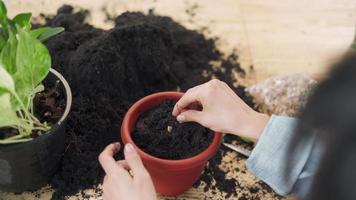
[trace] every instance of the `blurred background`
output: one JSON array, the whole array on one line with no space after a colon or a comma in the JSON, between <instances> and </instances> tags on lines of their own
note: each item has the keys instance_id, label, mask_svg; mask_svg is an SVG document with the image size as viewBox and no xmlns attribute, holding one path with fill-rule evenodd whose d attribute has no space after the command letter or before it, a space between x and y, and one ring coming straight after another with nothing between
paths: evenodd
<instances>
[{"instance_id":1,"label":"blurred background","mask_svg":"<svg viewBox=\"0 0 356 200\"><path fill-rule=\"evenodd\" d=\"M126 11L141 11L147 13L149 9L153 8L155 13L170 16L188 28L205 30L204 34L213 37L219 37L219 48L226 52L237 49L242 66L246 69L251 66L255 67L257 79L262 79L267 76L300 72L319 75L324 73L332 62L349 47L354 37L356 21L356 4L354 0L286 0L282 1L276 0L222 0L218 1L212 0L105 0L98 1L94 0L38 0L34 1L28 0L7 0L9 7L10 15L20 12L27 11L33 12L33 16L43 13L48 14L55 14L56 10L64 3L91 10L90 23L100 27L109 29L113 25L105 21L105 10L112 15L116 15Z\"/></svg>"}]
</instances>

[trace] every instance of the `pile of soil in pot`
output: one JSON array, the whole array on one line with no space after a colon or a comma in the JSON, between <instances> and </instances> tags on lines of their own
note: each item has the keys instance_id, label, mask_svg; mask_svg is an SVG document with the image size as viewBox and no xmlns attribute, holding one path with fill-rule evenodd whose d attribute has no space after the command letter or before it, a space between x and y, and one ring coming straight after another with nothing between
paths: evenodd
<instances>
[{"instance_id":1,"label":"pile of soil in pot","mask_svg":"<svg viewBox=\"0 0 356 200\"><path fill-rule=\"evenodd\" d=\"M145 14L138 12L126 12L115 18L115 26L109 30L97 29L84 21L90 12L82 10L75 12L71 6L62 6L54 16L42 16L46 19L45 26L62 26L67 30L45 42L53 58L53 66L65 76L71 86L73 94L73 100L72 109L67 124L66 146L61 166L51 183L55 190L52 199L61 199L82 189L90 188L102 181L103 172L97 161L98 156L105 146L112 142L121 141L120 134L120 126L124 116L129 107L141 97L159 91L175 90L179 89L183 91L198 84L205 82L214 77L222 79L230 85L240 97L253 107L251 99L244 91L244 87L240 86L234 87L233 85L236 81L232 76L233 70L244 75L244 71L240 66L237 60L237 56L234 52L227 59L217 50L214 39L207 39L203 34L186 28L169 17L158 16L153 13ZM213 68L212 62L219 63L219 67L224 70ZM122 158L122 154L118 154L118 158Z\"/></svg>"},{"instance_id":2,"label":"pile of soil in pot","mask_svg":"<svg viewBox=\"0 0 356 200\"><path fill-rule=\"evenodd\" d=\"M136 145L145 152L159 158L177 160L192 157L198 154L207 148L213 139L214 133L210 130L196 123L179 123L172 115L172 113L176 100L166 100L157 106L152 108L140 116L132 133L132 138Z\"/></svg>"},{"instance_id":3,"label":"pile of soil in pot","mask_svg":"<svg viewBox=\"0 0 356 200\"><path fill-rule=\"evenodd\" d=\"M43 82L45 88L44 91L40 92L36 94L33 100L34 116L42 123L46 122L50 126L51 126L59 121L63 114L65 109L66 103L66 98L63 86L60 81L49 81L47 77ZM14 136L19 134L18 130L13 128L0 128L0 139L5 139L9 137ZM31 135L32 138L35 138L45 133L44 131L40 130L34 130Z\"/></svg>"}]
</instances>

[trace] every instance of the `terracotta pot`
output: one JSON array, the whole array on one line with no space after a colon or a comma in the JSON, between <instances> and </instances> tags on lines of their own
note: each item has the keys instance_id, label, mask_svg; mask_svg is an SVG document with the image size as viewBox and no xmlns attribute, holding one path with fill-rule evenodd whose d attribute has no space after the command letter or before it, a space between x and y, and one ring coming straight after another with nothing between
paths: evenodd
<instances>
[{"instance_id":1,"label":"terracotta pot","mask_svg":"<svg viewBox=\"0 0 356 200\"><path fill-rule=\"evenodd\" d=\"M135 146L152 178L156 191L164 195L174 196L182 193L190 188L200 176L208 160L214 156L220 145L221 141L221 133L216 133L211 144L204 151L193 157L179 160L170 160L158 158L148 154L137 147L131 137L131 131L134 127L139 116L143 113L151 108L160 104L163 100L172 99L179 100L183 94L179 92L160 92L145 97L138 101L129 109L124 118L121 128L121 134L123 143L130 143Z\"/></svg>"}]
</instances>

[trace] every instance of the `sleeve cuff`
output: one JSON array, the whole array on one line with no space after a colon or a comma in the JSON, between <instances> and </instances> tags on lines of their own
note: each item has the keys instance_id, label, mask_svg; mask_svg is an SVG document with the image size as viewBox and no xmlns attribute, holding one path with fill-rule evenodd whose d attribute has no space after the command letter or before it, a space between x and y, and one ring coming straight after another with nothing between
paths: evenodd
<instances>
[{"instance_id":1,"label":"sleeve cuff","mask_svg":"<svg viewBox=\"0 0 356 200\"><path fill-rule=\"evenodd\" d=\"M298 149L298 155L292 157L288 157L288 153L290 144L297 121L296 119L288 117L272 115L259 140L252 152L246 163L247 168L257 177L267 184L277 193L281 195L286 195L290 193L299 176L302 171L305 164L308 159L312 146L312 141L309 139L302 149ZM292 162L293 169L286 169L287 162Z\"/></svg>"}]
</instances>

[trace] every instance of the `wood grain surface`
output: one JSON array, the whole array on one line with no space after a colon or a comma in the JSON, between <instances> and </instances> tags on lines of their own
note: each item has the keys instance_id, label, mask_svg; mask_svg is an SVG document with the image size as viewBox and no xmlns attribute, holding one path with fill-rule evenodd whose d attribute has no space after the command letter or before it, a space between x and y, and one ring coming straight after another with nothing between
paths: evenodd
<instances>
[{"instance_id":1,"label":"wood grain surface","mask_svg":"<svg viewBox=\"0 0 356 200\"><path fill-rule=\"evenodd\" d=\"M153 7L157 14L170 16L188 28L200 30L209 27L204 32L207 37L219 37L219 47L222 51L227 53L236 48L239 53L239 59L245 69L253 66L255 70L245 81L249 85L272 75L292 73L310 73L322 77L329 67L350 45L354 37L356 21L356 5L354 0L286 0L282 1L276 0L193 0L77 0L38 0L34 1L28 0L6 0L9 12L12 16L19 12L30 11L35 17L41 13L54 14L57 8L64 3L91 10L90 24L107 29L111 28L112 24L104 22L105 16L102 11L105 7L109 13L116 15L126 11L142 11L146 13ZM229 152L224 158L221 168L225 170L229 177L237 179L241 184L252 185L259 181L245 169L244 159L234 152ZM52 191L47 187L33 193L24 193L19 195L0 193L0 200L45 200L50 199ZM224 199L222 194L210 191L204 192L202 188L190 190L179 197L170 198L160 196L160 199L187 199L191 200L210 199ZM260 199L279 199L271 192L265 192L261 194ZM100 195L91 190L83 192L91 195L90 199L101 199ZM67 199L82 199L79 194ZM239 196L244 192L238 191ZM237 196L230 199L238 199Z\"/></svg>"}]
</instances>

